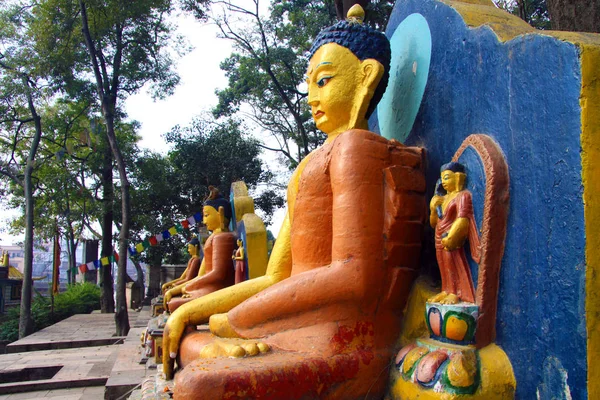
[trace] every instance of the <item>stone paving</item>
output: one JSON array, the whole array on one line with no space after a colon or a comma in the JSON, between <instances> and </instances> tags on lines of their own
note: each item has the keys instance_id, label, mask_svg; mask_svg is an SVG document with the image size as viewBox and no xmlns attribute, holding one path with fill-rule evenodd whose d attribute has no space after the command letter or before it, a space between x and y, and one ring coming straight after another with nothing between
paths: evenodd
<instances>
[{"instance_id":1,"label":"stone paving","mask_svg":"<svg viewBox=\"0 0 600 400\"><path fill-rule=\"evenodd\" d=\"M93 313L91 314L77 314L15 342L9 344L6 348L6 353L14 353L39 350L74 348L107 345L111 345L123 340L125 338L115 336L114 314L110 314ZM136 314L133 310L130 313Z\"/></svg>"},{"instance_id":2,"label":"stone paving","mask_svg":"<svg viewBox=\"0 0 600 400\"><path fill-rule=\"evenodd\" d=\"M63 399L67 400L90 399L117 399L141 383L147 371L145 366L137 363L140 358L139 336L149 317L149 309L138 313L130 309L129 314L132 327L125 343L124 338L114 337L114 315L97 313L76 315L10 345L13 353L0 355L0 374L18 371L37 371L45 367L62 367L56 374L48 379L21 382L11 381L4 376L4 383L0 383L0 400L37 399ZM112 380L112 392L105 387L110 376ZM20 372L14 375L22 377L24 373ZM13 352L19 348L21 352Z\"/></svg>"}]
</instances>

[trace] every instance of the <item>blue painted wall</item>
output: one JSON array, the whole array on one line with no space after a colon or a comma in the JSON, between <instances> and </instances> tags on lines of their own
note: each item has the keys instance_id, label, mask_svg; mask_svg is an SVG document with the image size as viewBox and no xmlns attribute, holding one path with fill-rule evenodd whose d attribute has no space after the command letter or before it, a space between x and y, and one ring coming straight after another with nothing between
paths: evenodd
<instances>
[{"instance_id":1,"label":"blue painted wall","mask_svg":"<svg viewBox=\"0 0 600 400\"><path fill-rule=\"evenodd\" d=\"M469 29L458 13L447 5L431 0L398 0L386 32L389 38L403 18L413 13L421 13L429 23L432 36L432 52L429 77L422 104L407 143L424 146L428 153L428 194L432 195L441 164L449 161L464 139L472 133L484 133L493 137L505 153L510 173L510 209L506 246L501 275L496 341L506 352L512 361L517 381L517 399L535 399L538 387L543 393L566 377L573 399L586 399L586 365L584 223L582 196L580 148L580 66L576 46L546 36L529 34L502 44L488 27ZM371 127L377 132L376 112Z\"/></svg>"}]
</instances>

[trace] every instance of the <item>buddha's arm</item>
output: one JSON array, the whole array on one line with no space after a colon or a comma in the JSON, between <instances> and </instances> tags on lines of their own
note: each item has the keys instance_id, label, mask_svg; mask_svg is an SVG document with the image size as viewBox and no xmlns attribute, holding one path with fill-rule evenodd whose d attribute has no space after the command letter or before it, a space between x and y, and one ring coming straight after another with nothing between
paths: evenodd
<instances>
[{"instance_id":1,"label":"buddha's arm","mask_svg":"<svg viewBox=\"0 0 600 400\"><path fill-rule=\"evenodd\" d=\"M437 212L437 207L442 205L444 200L443 196L439 196L435 195L437 196L433 196L430 202L430 227L435 228L438 222L439 218Z\"/></svg>"},{"instance_id":2,"label":"buddha's arm","mask_svg":"<svg viewBox=\"0 0 600 400\"><path fill-rule=\"evenodd\" d=\"M186 268L180 277L173 280L165 283L166 284L163 284L161 288L163 293L165 293L166 289L170 287L171 286L175 286L182 282L185 279L190 268L191 262L192 260L190 259L187 264Z\"/></svg>"},{"instance_id":3,"label":"buddha's arm","mask_svg":"<svg viewBox=\"0 0 600 400\"><path fill-rule=\"evenodd\" d=\"M201 262L200 268L200 272L199 272L197 277L192 279L188 281L184 281L178 284L174 287L168 290L165 294L163 301L164 305L166 309L168 303L173 297L180 296L184 293L185 286L190 283L201 278L201 274L205 267L205 261L204 257Z\"/></svg>"},{"instance_id":4,"label":"buddha's arm","mask_svg":"<svg viewBox=\"0 0 600 400\"><path fill-rule=\"evenodd\" d=\"M469 227L469 219L464 217L460 218L457 218L453 223L449 231L448 232L448 236L442 239L442 244L446 250L450 250L451 251L463 246L464 243L468 235Z\"/></svg>"},{"instance_id":5,"label":"buddha's arm","mask_svg":"<svg viewBox=\"0 0 600 400\"><path fill-rule=\"evenodd\" d=\"M197 257L199 256L194 256L191 261L187 271L185 278L180 282L183 283L183 281L187 282L194 278L198 276L202 276L199 273L200 268L202 264L203 258Z\"/></svg>"},{"instance_id":6,"label":"buddha's arm","mask_svg":"<svg viewBox=\"0 0 600 400\"><path fill-rule=\"evenodd\" d=\"M167 369L171 366L170 356L175 356L178 350L181 336L186 326L199 324L207 321L211 315L226 312L257 293L282 280L289 277L291 272L290 225L288 215L286 215L271 256L265 275L217 291L193 300L179 307L168 319L163 337L163 347L169 350L164 352L163 360Z\"/></svg>"}]
</instances>

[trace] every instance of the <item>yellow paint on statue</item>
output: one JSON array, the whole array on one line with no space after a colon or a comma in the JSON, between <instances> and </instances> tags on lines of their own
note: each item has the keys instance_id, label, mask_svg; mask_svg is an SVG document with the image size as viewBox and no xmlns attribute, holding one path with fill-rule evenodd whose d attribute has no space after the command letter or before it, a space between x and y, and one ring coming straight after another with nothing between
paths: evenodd
<instances>
[{"instance_id":1,"label":"yellow paint on statue","mask_svg":"<svg viewBox=\"0 0 600 400\"><path fill-rule=\"evenodd\" d=\"M514 389L516 386L516 382L510 361L502 349L494 344L490 344L479 351L480 369L480 386L475 394L463 397L475 400L498 400L514 398ZM399 374L396 368L392 375L392 386L390 390L391 398L398 399L443 400L462 397L445 393L436 392L432 389L425 388L408 380L404 380Z\"/></svg>"},{"instance_id":2,"label":"yellow paint on statue","mask_svg":"<svg viewBox=\"0 0 600 400\"><path fill-rule=\"evenodd\" d=\"M371 98L376 87L372 82L379 82L384 72L383 66L374 59L359 60L350 50L335 43L328 43L319 48L311 58L307 72L308 100L315 121L318 128L327 134L326 144L330 142L340 134L351 129L368 129L368 124L365 116L369 103L364 99Z\"/></svg>"},{"instance_id":3,"label":"yellow paint on statue","mask_svg":"<svg viewBox=\"0 0 600 400\"><path fill-rule=\"evenodd\" d=\"M595 41L591 43L581 44L580 49L582 89L580 98L582 127L581 140L582 177L586 242L586 313L587 335L588 390L588 398L600 398L600 365L597 361L600 357L600 293L598 289L600 285L600 251L597 245L600 241L600 94L600 35L594 35Z\"/></svg>"}]
</instances>

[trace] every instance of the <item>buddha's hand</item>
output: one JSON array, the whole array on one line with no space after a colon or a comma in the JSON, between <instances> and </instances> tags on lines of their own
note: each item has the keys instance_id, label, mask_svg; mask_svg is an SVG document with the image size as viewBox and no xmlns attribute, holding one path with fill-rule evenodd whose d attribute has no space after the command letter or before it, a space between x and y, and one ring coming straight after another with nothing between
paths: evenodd
<instances>
[{"instance_id":1,"label":"buddha's hand","mask_svg":"<svg viewBox=\"0 0 600 400\"><path fill-rule=\"evenodd\" d=\"M172 379L173 377L174 362L178 352L180 341L186 326L183 320L183 315L180 313L173 313L166 323L163 334L163 371L165 374L166 379Z\"/></svg>"},{"instance_id":2,"label":"buddha's hand","mask_svg":"<svg viewBox=\"0 0 600 400\"><path fill-rule=\"evenodd\" d=\"M172 299L173 293L172 295L172 290L168 290L165 294L163 302L165 309L167 309L167 305L170 301Z\"/></svg>"},{"instance_id":3,"label":"buddha's hand","mask_svg":"<svg viewBox=\"0 0 600 400\"><path fill-rule=\"evenodd\" d=\"M430 202L430 209L432 213L436 212L436 207L443 205L444 197L442 196L434 195L436 196L433 196Z\"/></svg>"}]
</instances>

